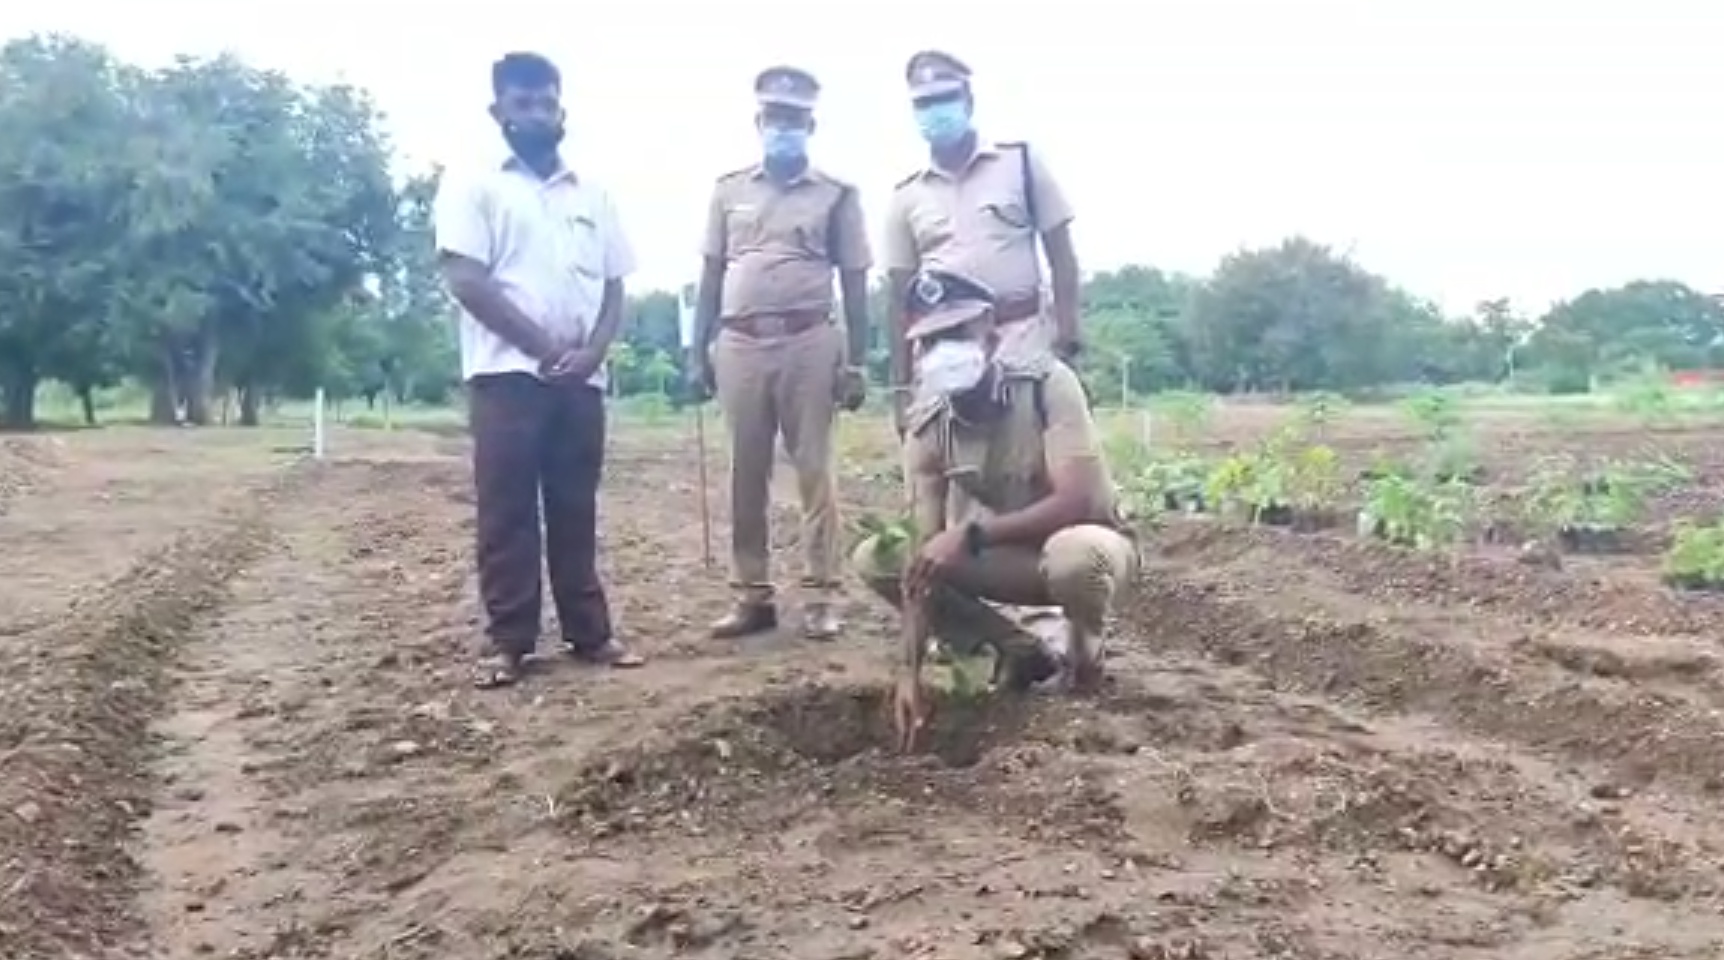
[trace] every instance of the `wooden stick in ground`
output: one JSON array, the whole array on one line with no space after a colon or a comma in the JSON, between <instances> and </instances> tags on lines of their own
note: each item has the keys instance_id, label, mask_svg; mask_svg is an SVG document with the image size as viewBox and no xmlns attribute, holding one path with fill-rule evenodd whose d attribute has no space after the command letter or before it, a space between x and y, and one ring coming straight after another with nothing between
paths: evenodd
<instances>
[{"instance_id":1,"label":"wooden stick in ground","mask_svg":"<svg viewBox=\"0 0 1724 960\"><path fill-rule=\"evenodd\" d=\"M707 456L703 406L698 404L694 407L697 454L697 475L700 519L702 533L703 563L707 568L713 565L708 487Z\"/></svg>"},{"instance_id":2,"label":"wooden stick in ground","mask_svg":"<svg viewBox=\"0 0 1724 960\"><path fill-rule=\"evenodd\" d=\"M907 592L902 596L901 639L901 654L909 661L900 666L900 680L893 693L892 709L898 749L903 753L914 753L921 733L931 715L931 704L923 699L919 665L928 640L928 634L923 596L912 596ZM911 690L915 699L907 702L903 699Z\"/></svg>"}]
</instances>

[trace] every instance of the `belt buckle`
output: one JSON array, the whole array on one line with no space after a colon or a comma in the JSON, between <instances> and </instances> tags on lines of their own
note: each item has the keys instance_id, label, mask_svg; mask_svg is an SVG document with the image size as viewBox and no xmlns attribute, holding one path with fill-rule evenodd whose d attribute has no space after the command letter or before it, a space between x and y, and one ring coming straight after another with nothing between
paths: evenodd
<instances>
[{"instance_id":1,"label":"belt buckle","mask_svg":"<svg viewBox=\"0 0 1724 960\"><path fill-rule=\"evenodd\" d=\"M772 338L784 336L788 328L788 321L783 315L773 314L756 317L754 323L756 335L761 337Z\"/></svg>"}]
</instances>

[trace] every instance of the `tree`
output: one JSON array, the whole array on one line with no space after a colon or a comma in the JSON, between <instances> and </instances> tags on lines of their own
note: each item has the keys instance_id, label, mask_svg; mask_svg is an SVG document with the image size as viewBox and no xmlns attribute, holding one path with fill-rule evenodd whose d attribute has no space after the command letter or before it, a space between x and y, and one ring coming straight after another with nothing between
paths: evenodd
<instances>
[{"instance_id":1,"label":"tree","mask_svg":"<svg viewBox=\"0 0 1724 960\"><path fill-rule=\"evenodd\" d=\"M1386 282L1326 247L1296 236L1273 248L1240 251L1224 259L1209 282L1193 296L1187 329L1193 375L1205 388L1223 391L1270 389L1349 389L1383 382L1391 371L1391 321L1413 317L1419 312L1409 301L1397 298Z\"/></svg>"},{"instance_id":2,"label":"tree","mask_svg":"<svg viewBox=\"0 0 1724 960\"><path fill-rule=\"evenodd\" d=\"M284 386L283 379L296 362L302 374L318 362L308 354L323 345L316 323L378 270L395 225L395 196L387 172L388 152L373 109L363 96L346 87L299 88L282 76L224 57L209 61L182 60L145 83L141 98L154 130L162 131L157 146L190 163L139 194L133 264L150 275L135 279L157 309L141 316L139 343L156 343L159 368L157 415L182 402L189 422L207 424L218 368L240 393L243 423L255 423L260 393ZM178 207L168 205L178 192L186 193Z\"/></svg>"},{"instance_id":3,"label":"tree","mask_svg":"<svg viewBox=\"0 0 1724 960\"><path fill-rule=\"evenodd\" d=\"M129 187L125 169L106 161L126 151L127 107L119 92L128 72L96 46L72 38L51 36L12 41L0 49L0 255L8 265L0 285L0 405L6 426L29 426L33 421L35 388L44 377L59 377L85 391L112 379L115 370L106 361L113 342L111 293L117 276L110 252L123 235L124 223L114 216Z\"/></svg>"},{"instance_id":4,"label":"tree","mask_svg":"<svg viewBox=\"0 0 1724 960\"><path fill-rule=\"evenodd\" d=\"M1555 305L1540 322L1527 347L1536 363L1560 371L1565 380L1584 380L1648 362L1667 368L1688 369L1711 367L1724 360L1724 304L1673 280L1635 281L1616 288L1588 290L1575 298Z\"/></svg>"}]
</instances>

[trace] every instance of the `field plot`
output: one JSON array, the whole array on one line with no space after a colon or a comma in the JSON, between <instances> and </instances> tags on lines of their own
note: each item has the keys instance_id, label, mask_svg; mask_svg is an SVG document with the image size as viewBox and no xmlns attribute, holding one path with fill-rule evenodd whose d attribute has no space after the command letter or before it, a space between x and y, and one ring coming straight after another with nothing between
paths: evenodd
<instances>
[{"instance_id":1,"label":"field plot","mask_svg":"<svg viewBox=\"0 0 1724 960\"><path fill-rule=\"evenodd\" d=\"M1148 571L1121 618L1104 691L1091 700L1038 697L940 709L928 755L892 756L883 704L890 619L854 588L843 642L815 647L789 637L740 649L703 638L724 597L721 571L702 568L690 444L677 428L618 425L603 508L604 548L620 621L651 661L645 670L607 675L548 661L519 689L485 694L466 686L468 651L480 627L471 578L471 504L465 440L408 431L338 433L330 462L297 462L293 438L246 431L122 431L5 440L0 466L0 957L607 959L673 957L809 960L928 958L1679 960L1724 957L1724 694L1718 685L1724 594L1666 586L1665 556L1681 517L1711 522L1724 502L1724 447L1715 431L1603 421L1560 426L1508 415L1422 425L1355 412L1324 418L1259 457L1289 412L1221 409L1188 446L1171 439L1157 459L1122 453L1121 480L1144 511ZM846 499L888 508L898 500L884 437L850 437ZM1472 452L1465 470L1433 467L1463 427ZM1322 515L1318 522L1269 525L1271 507ZM780 506L777 539L788 546L790 509Z\"/></svg>"}]
</instances>

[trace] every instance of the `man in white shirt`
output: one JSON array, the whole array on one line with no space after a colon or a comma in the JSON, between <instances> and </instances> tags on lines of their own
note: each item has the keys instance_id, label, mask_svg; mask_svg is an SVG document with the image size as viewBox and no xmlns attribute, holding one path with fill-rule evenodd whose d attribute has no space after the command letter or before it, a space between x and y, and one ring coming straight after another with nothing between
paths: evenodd
<instances>
[{"instance_id":1,"label":"man in white shirt","mask_svg":"<svg viewBox=\"0 0 1724 960\"><path fill-rule=\"evenodd\" d=\"M461 308L460 343L464 378L468 384L477 509L477 560L490 649L475 681L483 688L512 685L521 677L524 661L536 648L540 627L542 548L566 652L580 660L620 668L643 663L616 638L596 563L596 501L605 447L605 358L621 323L625 277L634 270L634 256L608 193L564 166L558 150L563 134L560 73L548 59L533 53L510 53L492 65L493 114L509 148L508 158L476 175L446 180L436 200L434 229L443 275ZM540 494L545 528L541 545Z\"/></svg>"}]
</instances>

